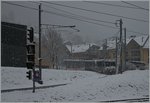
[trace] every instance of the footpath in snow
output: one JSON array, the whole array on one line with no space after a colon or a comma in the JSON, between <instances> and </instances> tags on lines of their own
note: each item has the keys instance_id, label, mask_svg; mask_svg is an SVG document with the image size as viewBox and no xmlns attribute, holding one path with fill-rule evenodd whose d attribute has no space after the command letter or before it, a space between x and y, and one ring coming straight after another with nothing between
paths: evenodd
<instances>
[{"instance_id":1,"label":"footpath in snow","mask_svg":"<svg viewBox=\"0 0 150 103\"><path fill-rule=\"evenodd\" d=\"M104 101L121 99L140 98L145 97L149 97L149 70L137 70L127 71L122 74L114 75L105 75L93 72L87 71L78 71L60 70L56 70L44 69L43 72L43 78L44 84L42 85L47 85L65 83L70 83L67 85L53 88L39 89L34 93L32 93L32 90L22 91L18 91L2 93L1 96L2 102L28 102L26 101L32 102L36 101L43 102L66 102L70 101L73 102L85 102ZM24 68L2 67L1 72L1 86L2 90L4 89L13 88L26 87L31 87L32 85L32 81L28 80L26 77L26 71L28 71Z\"/></svg>"}]
</instances>

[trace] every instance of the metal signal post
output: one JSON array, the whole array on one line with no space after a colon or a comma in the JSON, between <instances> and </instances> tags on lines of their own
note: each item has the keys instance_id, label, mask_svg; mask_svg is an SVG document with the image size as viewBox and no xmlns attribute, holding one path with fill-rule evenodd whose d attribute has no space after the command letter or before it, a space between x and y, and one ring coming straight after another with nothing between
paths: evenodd
<instances>
[{"instance_id":1,"label":"metal signal post","mask_svg":"<svg viewBox=\"0 0 150 103\"><path fill-rule=\"evenodd\" d=\"M42 62L41 55L41 3L39 6L39 68L40 78L41 84L43 84L42 81L42 76L41 63Z\"/></svg>"},{"instance_id":2,"label":"metal signal post","mask_svg":"<svg viewBox=\"0 0 150 103\"><path fill-rule=\"evenodd\" d=\"M35 65L35 50L34 35L34 31L32 27L28 30L27 37L27 42L26 46L27 52L27 59L26 63L27 69L32 69L30 70L27 72L26 71L27 76L26 76L29 80L33 80L33 92L35 92L35 83L34 79Z\"/></svg>"}]
</instances>

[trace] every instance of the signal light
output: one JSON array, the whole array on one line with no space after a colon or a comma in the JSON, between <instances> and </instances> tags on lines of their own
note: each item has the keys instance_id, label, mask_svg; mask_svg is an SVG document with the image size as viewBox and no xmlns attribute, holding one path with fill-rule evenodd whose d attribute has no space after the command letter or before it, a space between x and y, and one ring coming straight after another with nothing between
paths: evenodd
<instances>
[{"instance_id":1,"label":"signal light","mask_svg":"<svg viewBox=\"0 0 150 103\"><path fill-rule=\"evenodd\" d=\"M34 31L32 27L31 26L30 30L27 31L29 31L27 35L28 36L27 39L31 42L33 42L34 38Z\"/></svg>"},{"instance_id":2,"label":"signal light","mask_svg":"<svg viewBox=\"0 0 150 103\"><path fill-rule=\"evenodd\" d=\"M26 76L30 81L32 78L32 71L28 71L26 72L27 76Z\"/></svg>"},{"instance_id":3,"label":"signal light","mask_svg":"<svg viewBox=\"0 0 150 103\"><path fill-rule=\"evenodd\" d=\"M34 68L35 60L35 42L33 42L34 38L33 39L34 35L34 31L32 27L31 26L30 30L27 31L29 31L27 35L27 42L29 39L29 44L28 42L26 46L27 52L27 59L26 63L27 69L33 69Z\"/></svg>"}]
</instances>

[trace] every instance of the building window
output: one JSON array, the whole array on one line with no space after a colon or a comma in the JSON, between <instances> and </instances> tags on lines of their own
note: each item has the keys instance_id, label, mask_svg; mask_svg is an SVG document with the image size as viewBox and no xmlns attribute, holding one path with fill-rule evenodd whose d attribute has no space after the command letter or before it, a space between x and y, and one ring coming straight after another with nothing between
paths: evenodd
<instances>
[{"instance_id":1,"label":"building window","mask_svg":"<svg viewBox=\"0 0 150 103\"><path fill-rule=\"evenodd\" d=\"M131 61L140 61L140 49L132 49L131 52Z\"/></svg>"},{"instance_id":2,"label":"building window","mask_svg":"<svg viewBox=\"0 0 150 103\"><path fill-rule=\"evenodd\" d=\"M136 56L140 57L140 50L138 49L132 49L131 52L131 56L134 56L132 57Z\"/></svg>"}]
</instances>

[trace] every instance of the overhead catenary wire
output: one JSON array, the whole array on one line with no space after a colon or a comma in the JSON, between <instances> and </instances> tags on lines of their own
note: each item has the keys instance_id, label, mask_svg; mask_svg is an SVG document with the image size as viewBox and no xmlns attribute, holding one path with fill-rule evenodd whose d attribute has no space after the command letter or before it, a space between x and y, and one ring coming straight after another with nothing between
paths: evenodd
<instances>
[{"instance_id":1,"label":"overhead catenary wire","mask_svg":"<svg viewBox=\"0 0 150 103\"><path fill-rule=\"evenodd\" d=\"M111 26L103 24L98 23L85 20L74 17L71 17L71 16L58 13L50 11L43 10L48 13L50 13L56 15L62 16L65 17L76 20L88 23L97 25L101 26L110 27L108 28L118 29L118 28Z\"/></svg>"},{"instance_id":2,"label":"overhead catenary wire","mask_svg":"<svg viewBox=\"0 0 150 103\"><path fill-rule=\"evenodd\" d=\"M120 29L112 26L111 26L97 23L88 21L86 20L82 20L74 17L70 17L70 16L57 13L49 11L43 10L42 11L47 13L56 15L61 16L72 19L80 21L85 22L92 24L98 25L99 26L103 26L115 29ZM34 10L38 10L38 9L26 6L18 4L13 3L1 2L3 3L7 3L8 4L17 6L30 9ZM134 31L129 30L127 29L128 32L133 32L133 33L146 35L146 34Z\"/></svg>"},{"instance_id":3,"label":"overhead catenary wire","mask_svg":"<svg viewBox=\"0 0 150 103\"><path fill-rule=\"evenodd\" d=\"M86 19L100 22L112 24L116 24L114 22L106 21L92 18L87 17L80 15L69 12L65 10L59 9L51 6L47 6L47 7L52 8L56 10L57 10L70 14L74 16L79 17Z\"/></svg>"},{"instance_id":4,"label":"overhead catenary wire","mask_svg":"<svg viewBox=\"0 0 150 103\"><path fill-rule=\"evenodd\" d=\"M113 28L118 29L116 28L115 27L103 24L92 22L85 20L80 19L75 17L64 14L54 12L46 10L42 10L43 12L52 14L56 15L61 16L72 19L85 22L92 24L97 24L95 25L103 26L111 28ZM22 7L35 10L39 10L35 8L30 8L30 7L17 4L13 3L8 3L9 4ZM4 2L6 3L8 2Z\"/></svg>"},{"instance_id":5,"label":"overhead catenary wire","mask_svg":"<svg viewBox=\"0 0 150 103\"><path fill-rule=\"evenodd\" d=\"M142 9L148 11L150 10L139 6L125 1L120 1L126 4L131 5L140 9Z\"/></svg>"},{"instance_id":6,"label":"overhead catenary wire","mask_svg":"<svg viewBox=\"0 0 150 103\"><path fill-rule=\"evenodd\" d=\"M14 5L25 8L35 10L37 11L39 9L31 7L18 4L14 3L6 2L3 1L2 3L11 4L9 5Z\"/></svg>"},{"instance_id":7,"label":"overhead catenary wire","mask_svg":"<svg viewBox=\"0 0 150 103\"><path fill-rule=\"evenodd\" d=\"M84 11L93 12L99 14L107 15L115 17L119 17L127 19L132 20L143 22L147 22L148 24L148 21L143 19L138 19L124 16L114 14L102 12L88 9L81 8L72 6L70 6L62 4L55 3L43 1L41 1L41 2L53 5L63 6L64 7L76 9Z\"/></svg>"},{"instance_id":8,"label":"overhead catenary wire","mask_svg":"<svg viewBox=\"0 0 150 103\"><path fill-rule=\"evenodd\" d=\"M72 15L78 17L84 18L90 20L101 22L112 24L116 24L113 22L107 21L96 19L91 18L80 15L69 12L65 10L56 8L48 5L44 5L50 8L54 8L53 9L61 11ZM39 3L32 1L34 3L39 4Z\"/></svg>"},{"instance_id":9,"label":"overhead catenary wire","mask_svg":"<svg viewBox=\"0 0 150 103\"><path fill-rule=\"evenodd\" d=\"M61 11L71 14L79 16L80 15L74 14L73 13L60 9L50 6L48 7ZM147 35L147 34L142 33L131 30L127 29L128 32L130 32L138 34ZM112 26L104 25L107 27L115 29L119 29ZM92 22L91 22L87 22L89 23L96 24ZM38 2L33 2L33 3L37 3ZM96 25L99 25L97 22ZM112 23L113 25L113 22L109 22ZM81 17L83 17L82 15ZM38 4L39 4L40 3L38 3ZM76 20L77 20L77 19L76 18ZM79 21L80 21L80 20L79 19ZM96 21L96 20L95 19L95 21ZM101 24L101 26L102 26L102 25Z\"/></svg>"},{"instance_id":10,"label":"overhead catenary wire","mask_svg":"<svg viewBox=\"0 0 150 103\"><path fill-rule=\"evenodd\" d=\"M82 2L90 3L103 5L116 7L127 8L134 9L138 9L143 10L143 9L136 7L126 6L113 4L105 3L94 1L84 1Z\"/></svg>"}]
</instances>

